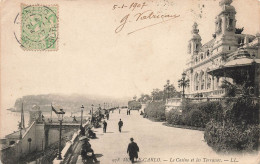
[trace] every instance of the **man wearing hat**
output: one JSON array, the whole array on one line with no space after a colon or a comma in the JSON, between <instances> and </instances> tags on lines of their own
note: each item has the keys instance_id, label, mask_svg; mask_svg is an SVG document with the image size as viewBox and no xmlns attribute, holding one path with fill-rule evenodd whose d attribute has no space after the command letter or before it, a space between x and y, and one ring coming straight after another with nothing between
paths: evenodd
<instances>
[{"instance_id":1,"label":"man wearing hat","mask_svg":"<svg viewBox=\"0 0 260 164\"><path fill-rule=\"evenodd\" d=\"M135 143L133 138L130 138L131 144L130 142L127 149L127 153L129 153L129 157L132 163L134 163L134 158L138 158L138 156L139 148L137 144Z\"/></svg>"},{"instance_id":2,"label":"man wearing hat","mask_svg":"<svg viewBox=\"0 0 260 164\"><path fill-rule=\"evenodd\" d=\"M121 132L121 131L123 124L123 122L120 118L120 121L118 123L119 129L120 134Z\"/></svg>"},{"instance_id":3,"label":"man wearing hat","mask_svg":"<svg viewBox=\"0 0 260 164\"><path fill-rule=\"evenodd\" d=\"M107 125L107 123L104 119L103 124L103 133L106 133Z\"/></svg>"}]
</instances>

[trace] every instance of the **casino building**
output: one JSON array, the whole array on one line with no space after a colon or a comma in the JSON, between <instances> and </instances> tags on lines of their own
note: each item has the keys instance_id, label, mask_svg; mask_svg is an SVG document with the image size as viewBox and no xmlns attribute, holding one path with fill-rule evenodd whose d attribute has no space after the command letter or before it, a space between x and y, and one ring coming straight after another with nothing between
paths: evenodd
<instances>
[{"instance_id":1,"label":"casino building","mask_svg":"<svg viewBox=\"0 0 260 164\"><path fill-rule=\"evenodd\" d=\"M259 75L260 53L260 34L253 35L247 34L242 34L243 29L236 28L236 10L231 4L233 0L222 0L218 3L222 10L215 18L215 31L212 39L203 45L201 43L201 37L199 33L199 29L197 23L192 26L191 37L188 43L188 53L190 57L186 64L185 75L186 73L186 79L189 79L189 86L185 88L185 96L190 98L195 97L221 97L225 94L225 90L221 86L224 79L232 83L242 83L243 80L251 80L252 88L254 88L251 94L255 94L258 98L259 94Z\"/></svg>"}]
</instances>

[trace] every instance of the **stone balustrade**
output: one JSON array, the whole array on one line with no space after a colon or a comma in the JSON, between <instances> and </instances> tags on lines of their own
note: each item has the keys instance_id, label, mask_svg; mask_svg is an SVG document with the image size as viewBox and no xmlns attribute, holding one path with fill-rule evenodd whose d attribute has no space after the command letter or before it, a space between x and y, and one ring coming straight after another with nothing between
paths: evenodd
<instances>
[{"instance_id":1,"label":"stone balustrade","mask_svg":"<svg viewBox=\"0 0 260 164\"><path fill-rule=\"evenodd\" d=\"M74 133L72 139L69 141L67 141L64 147L61 152L62 159L60 160L59 160L55 158L53 162L53 164L66 164L70 162L72 155L72 151L73 153L76 148L79 142L78 143L80 135L78 134L80 134L80 130L78 130L78 131ZM83 124L83 127L85 127L89 125L90 125L90 120L89 118L85 124Z\"/></svg>"}]
</instances>

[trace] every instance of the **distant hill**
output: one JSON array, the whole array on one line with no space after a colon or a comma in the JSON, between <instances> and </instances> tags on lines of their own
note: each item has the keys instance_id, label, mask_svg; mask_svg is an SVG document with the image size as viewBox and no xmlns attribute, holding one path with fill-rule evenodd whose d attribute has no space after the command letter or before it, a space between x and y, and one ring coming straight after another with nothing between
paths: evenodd
<instances>
[{"instance_id":1,"label":"distant hill","mask_svg":"<svg viewBox=\"0 0 260 164\"><path fill-rule=\"evenodd\" d=\"M88 95L73 94L71 95L53 94L43 94L41 95L27 95L17 99L14 105L14 109L15 111L19 111L21 110L22 102L24 107L24 111L28 111L33 107L31 106L36 105L40 106L41 111L50 111L51 109L51 103L54 105L58 105L62 106L64 110L69 111L79 111L82 104L86 108L90 108L92 103L93 105L94 103L94 107L98 107L100 105L103 109L104 103L104 102L109 103L110 108L111 106L111 102L113 106L117 106L117 105L121 106L125 106L130 98L126 98L118 99L102 96Z\"/></svg>"}]
</instances>

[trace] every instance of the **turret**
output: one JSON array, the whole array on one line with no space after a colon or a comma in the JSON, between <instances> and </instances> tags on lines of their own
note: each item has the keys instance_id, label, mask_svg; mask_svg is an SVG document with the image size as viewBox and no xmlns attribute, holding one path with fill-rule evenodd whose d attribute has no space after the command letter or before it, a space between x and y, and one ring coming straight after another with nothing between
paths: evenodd
<instances>
[{"instance_id":1,"label":"turret","mask_svg":"<svg viewBox=\"0 0 260 164\"><path fill-rule=\"evenodd\" d=\"M221 0L219 3L219 4L222 9L220 13L215 19L215 32L217 37L221 35L230 34L234 34L235 32L236 25L236 21L235 17L236 13L235 8L231 5L232 1L233 0Z\"/></svg>"},{"instance_id":2,"label":"turret","mask_svg":"<svg viewBox=\"0 0 260 164\"><path fill-rule=\"evenodd\" d=\"M217 52L226 52L230 50L238 47L237 40L235 37L236 27L236 19L235 17L236 13L235 8L231 5L232 1L233 0L222 0L219 3L220 8L221 6L221 12L216 16L215 21L215 34L216 38L215 39L215 43L213 49L217 49L217 47L219 51L214 51Z\"/></svg>"},{"instance_id":3,"label":"turret","mask_svg":"<svg viewBox=\"0 0 260 164\"><path fill-rule=\"evenodd\" d=\"M192 37L189 41L188 48L188 53L192 55L197 54L199 51L202 45L201 42L201 36L199 34L198 24L195 22L192 27L192 32L191 30Z\"/></svg>"}]
</instances>

